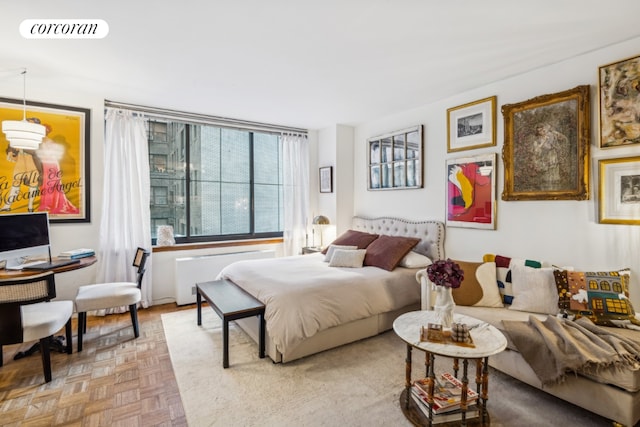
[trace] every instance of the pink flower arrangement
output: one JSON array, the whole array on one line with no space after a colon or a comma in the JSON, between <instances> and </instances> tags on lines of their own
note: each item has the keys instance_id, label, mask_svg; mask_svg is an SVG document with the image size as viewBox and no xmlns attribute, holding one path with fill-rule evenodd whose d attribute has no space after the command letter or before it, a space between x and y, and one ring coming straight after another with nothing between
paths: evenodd
<instances>
[{"instance_id":1,"label":"pink flower arrangement","mask_svg":"<svg viewBox=\"0 0 640 427\"><path fill-rule=\"evenodd\" d=\"M436 285L452 288L459 288L464 278L464 272L457 263L448 258L445 260L438 260L429 266L427 268L428 279Z\"/></svg>"}]
</instances>

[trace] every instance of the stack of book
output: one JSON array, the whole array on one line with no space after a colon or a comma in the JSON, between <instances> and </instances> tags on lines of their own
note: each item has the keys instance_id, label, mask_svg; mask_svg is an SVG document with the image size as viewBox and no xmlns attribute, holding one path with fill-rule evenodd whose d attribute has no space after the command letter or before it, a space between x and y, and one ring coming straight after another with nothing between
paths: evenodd
<instances>
[{"instance_id":1,"label":"stack of book","mask_svg":"<svg viewBox=\"0 0 640 427\"><path fill-rule=\"evenodd\" d=\"M59 258L70 259L78 259L96 255L94 249L80 248L79 249L75 249L67 251L61 252L58 256Z\"/></svg>"},{"instance_id":2,"label":"stack of book","mask_svg":"<svg viewBox=\"0 0 640 427\"><path fill-rule=\"evenodd\" d=\"M431 415L432 423L436 424L461 420L462 416L461 406L462 390L462 382L449 373L444 373L435 377ZM411 390L412 397L418 407L428 418L430 406L427 399L429 379L425 378L414 381ZM466 419L477 418L479 415L477 404L478 394L469 387L467 390L467 404Z\"/></svg>"}]
</instances>

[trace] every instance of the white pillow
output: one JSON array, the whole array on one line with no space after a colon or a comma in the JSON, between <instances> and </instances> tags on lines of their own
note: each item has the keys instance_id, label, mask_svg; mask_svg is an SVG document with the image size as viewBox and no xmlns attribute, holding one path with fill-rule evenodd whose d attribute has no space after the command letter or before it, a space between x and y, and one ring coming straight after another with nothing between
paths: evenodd
<instances>
[{"instance_id":1,"label":"white pillow","mask_svg":"<svg viewBox=\"0 0 640 427\"><path fill-rule=\"evenodd\" d=\"M355 250L359 248L357 246L343 245L329 245L324 260L325 262L329 262L331 259L335 250L338 249L351 250Z\"/></svg>"},{"instance_id":2,"label":"white pillow","mask_svg":"<svg viewBox=\"0 0 640 427\"><path fill-rule=\"evenodd\" d=\"M482 298L472 306L493 307L504 307L503 301L497 285L496 270L496 266L495 262L484 262L476 270L476 279L482 288L483 294Z\"/></svg>"},{"instance_id":3,"label":"white pillow","mask_svg":"<svg viewBox=\"0 0 640 427\"><path fill-rule=\"evenodd\" d=\"M411 251L406 255L404 256L399 265L400 267L411 268L423 268L427 267L432 264L431 259L426 256L413 251Z\"/></svg>"},{"instance_id":4,"label":"white pillow","mask_svg":"<svg viewBox=\"0 0 640 427\"><path fill-rule=\"evenodd\" d=\"M514 295L513 304L508 308L514 310L555 315L558 313L558 293L553 272L554 268L533 268L521 265L515 265L511 267L512 284Z\"/></svg>"},{"instance_id":5,"label":"white pillow","mask_svg":"<svg viewBox=\"0 0 640 427\"><path fill-rule=\"evenodd\" d=\"M333 251L333 255L329 263L329 267L338 267L361 268L363 264L366 252L366 249L347 250L343 249L337 249Z\"/></svg>"}]
</instances>

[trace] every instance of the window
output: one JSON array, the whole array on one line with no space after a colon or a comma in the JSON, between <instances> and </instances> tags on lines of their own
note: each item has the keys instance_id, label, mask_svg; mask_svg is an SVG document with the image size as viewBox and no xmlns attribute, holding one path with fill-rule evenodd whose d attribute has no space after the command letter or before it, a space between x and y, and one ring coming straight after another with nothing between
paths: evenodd
<instances>
[{"instance_id":1,"label":"window","mask_svg":"<svg viewBox=\"0 0 640 427\"><path fill-rule=\"evenodd\" d=\"M176 243L282 236L283 224L283 198L281 149L278 135L246 129L237 129L169 120L154 119L148 121L149 155L151 179L151 233L155 243L157 225L173 225Z\"/></svg>"},{"instance_id":2,"label":"window","mask_svg":"<svg viewBox=\"0 0 640 427\"><path fill-rule=\"evenodd\" d=\"M167 142L167 123L160 122L156 121L149 122L149 134L154 141L158 143L163 142Z\"/></svg>"},{"instance_id":3,"label":"window","mask_svg":"<svg viewBox=\"0 0 640 427\"><path fill-rule=\"evenodd\" d=\"M152 206L155 205L168 205L168 187L158 186L157 187L151 186L151 202Z\"/></svg>"}]
</instances>

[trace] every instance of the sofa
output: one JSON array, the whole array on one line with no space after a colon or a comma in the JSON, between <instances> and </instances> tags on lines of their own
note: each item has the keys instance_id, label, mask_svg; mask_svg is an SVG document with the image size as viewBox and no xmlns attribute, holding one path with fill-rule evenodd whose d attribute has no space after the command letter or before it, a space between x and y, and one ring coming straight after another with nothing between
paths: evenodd
<instances>
[{"instance_id":1,"label":"sofa","mask_svg":"<svg viewBox=\"0 0 640 427\"><path fill-rule=\"evenodd\" d=\"M548 316L565 317L565 312L556 313L549 307L550 313L540 313L546 310L532 306L533 311L526 311L525 297L521 298L520 305L516 304L518 295L508 301L512 304L504 304L506 294L513 291L499 287L505 283L506 276L500 277L500 267L496 267L496 262L487 262L487 256L484 261L479 263L459 262L465 273L465 278L461 286L454 295L456 302L455 312L479 319L492 325L505 334L508 342L507 349L489 359L490 366L531 386L623 425L633 426L640 422L640 364L636 363L635 367L598 369L597 373L570 373L561 381L543 385L541 380L510 339L504 321L516 321L527 322L531 316L544 321ZM432 309L432 285L423 269L416 277L421 286L423 310ZM640 344L640 331L615 327L604 327L614 332ZM548 283L547 294L551 294L547 306L553 302L553 294L551 290L555 291L555 305L559 300L555 283ZM535 305L546 297L534 293ZM469 301L467 297L475 292L477 294ZM522 260L514 260L515 264Z\"/></svg>"}]
</instances>

